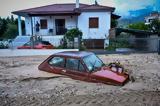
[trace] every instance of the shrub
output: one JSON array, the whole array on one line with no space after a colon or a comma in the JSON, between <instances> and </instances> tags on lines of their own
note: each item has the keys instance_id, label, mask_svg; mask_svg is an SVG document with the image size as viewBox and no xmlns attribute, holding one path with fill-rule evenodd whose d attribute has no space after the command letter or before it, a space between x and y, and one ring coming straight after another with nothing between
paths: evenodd
<instances>
[{"instance_id":1,"label":"shrub","mask_svg":"<svg viewBox=\"0 0 160 106\"><path fill-rule=\"evenodd\" d=\"M109 50L113 51L117 48L131 48L131 46L127 40L123 39L110 39L110 42L108 47L106 47L106 50Z\"/></svg>"},{"instance_id":2,"label":"shrub","mask_svg":"<svg viewBox=\"0 0 160 106\"><path fill-rule=\"evenodd\" d=\"M150 26L150 31L152 31L154 33L158 33L156 34L160 35L160 20L154 19L156 20L153 20L149 26Z\"/></svg>"},{"instance_id":3,"label":"shrub","mask_svg":"<svg viewBox=\"0 0 160 106\"><path fill-rule=\"evenodd\" d=\"M74 38L77 37L79 37L80 42L80 46L81 48L82 38L82 33L78 28L75 28L68 30L65 35L65 36L68 41L67 43L70 42L72 42L72 48L74 47L74 43L73 42L74 42Z\"/></svg>"},{"instance_id":4,"label":"shrub","mask_svg":"<svg viewBox=\"0 0 160 106\"><path fill-rule=\"evenodd\" d=\"M74 41L74 38L80 36L82 36L82 32L77 28L73 28L73 29L68 30L65 35L68 40L73 41Z\"/></svg>"},{"instance_id":5,"label":"shrub","mask_svg":"<svg viewBox=\"0 0 160 106\"><path fill-rule=\"evenodd\" d=\"M143 30L149 30L149 26L147 25L144 24L146 23L140 22L138 23L130 24L129 23L128 28L132 29Z\"/></svg>"},{"instance_id":6,"label":"shrub","mask_svg":"<svg viewBox=\"0 0 160 106\"><path fill-rule=\"evenodd\" d=\"M0 41L0 49L5 49L9 48L9 42L7 41Z\"/></svg>"}]
</instances>

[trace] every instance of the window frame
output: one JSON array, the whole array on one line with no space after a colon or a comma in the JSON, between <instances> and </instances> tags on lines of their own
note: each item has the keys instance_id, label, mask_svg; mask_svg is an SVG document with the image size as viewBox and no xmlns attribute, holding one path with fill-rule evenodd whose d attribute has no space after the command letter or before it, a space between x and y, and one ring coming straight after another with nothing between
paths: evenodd
<instances>
[{"instance_id":1,"label":"window frame","mask_svg":"<svg viewBox=\"0 0 160 106\"><path fill-rule=\"evenodd\" d=\"M89 17L89 28L99 28L99 17Z\"/></svg>"},{"instance_id":2,"label":"window frame","mask_svg":"<svg viewBox=\"0 0 160 106\"><path fill-rule=\"evenodd\" d=\"M66 60L65 64L65 68L69 70L74 70L74 72L87 72L85 67L82 63L81 59L74 58L68 57L70 58L66 58L65 62ZM78 60L78 70L67 68L67 59L73 59ZM80 63L82 65L84 70L80 70Z\"/></svg>"},{"instance_id":3,"label":"window frame","mask_svg":"<svg viewBox=\"0 0 160 106\"><path fill-rule=\"evenodd\" d=\"M79 60L78 68L78 72L87 72L85 67L81 60ZM82 65L84 70L79 70L80 68L80 63Z\"/></svg>"},{"instance_id":4,"label":"window frame","mask_svg":"<svg viewBox=\"0 0 160 106\"><path fill-rule=\"evenodd\" d=\"M43 29L47 29L48 27L48 20L46 19L40 19L40 28Z\"/></svg>"}]
</instances>

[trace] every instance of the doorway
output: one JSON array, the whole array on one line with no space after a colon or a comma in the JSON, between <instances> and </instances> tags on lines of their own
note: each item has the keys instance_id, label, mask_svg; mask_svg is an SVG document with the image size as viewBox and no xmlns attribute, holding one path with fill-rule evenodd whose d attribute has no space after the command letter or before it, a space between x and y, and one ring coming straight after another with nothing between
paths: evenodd
<instances>
[{"instance_id":1,"label":"doorway","mask_svg":"<svg viewBox=\"0 0 160 106\"><path fill-rule=\"evenodd\" d=\"M55 23L56 31L56 35L64 35L66 32L65 23L65 19L55 19Z\"/></svg>"}]
</instances>

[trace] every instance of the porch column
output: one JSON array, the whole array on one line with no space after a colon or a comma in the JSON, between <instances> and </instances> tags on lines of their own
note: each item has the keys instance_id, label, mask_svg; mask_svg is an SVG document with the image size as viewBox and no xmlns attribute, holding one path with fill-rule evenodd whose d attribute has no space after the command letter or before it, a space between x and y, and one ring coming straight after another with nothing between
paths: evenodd
<instances>
[{"instance_id":1,"label":"porch column","mask_svg":"<svg viewBox=\"0 0 160 106\"><path fill-rule=\"evenodd\" d=\"M22 31L21 20L21 16L18 15L18 30L19 36L22 36Z\"/></svg>"},{"instance_id":2,"label":"porch column","mask_svg":"<svg viewBox=\"0 0 160 106\"><path fill-rule=\"evenodd\" d=\"M31 17L31 36L33 36L33 19L31 15L30 19Z\"/></svg>"}]
</instances>

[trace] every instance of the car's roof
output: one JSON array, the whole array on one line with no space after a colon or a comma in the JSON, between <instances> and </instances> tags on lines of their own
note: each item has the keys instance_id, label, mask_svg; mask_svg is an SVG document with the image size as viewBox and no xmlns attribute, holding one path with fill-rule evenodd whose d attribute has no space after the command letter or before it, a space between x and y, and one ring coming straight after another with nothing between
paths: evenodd
<instances>
[{"instance_id":1,"label":"car's roof","mask_svg":"<svg viewBox=\"0 0 160 106\"><path fill-rule=\"evenodd\" d=\"M66 51L62 52L56 53L54 55L62 56L75 57L82 58L89 55L94 54L92 52L80 51Z\"/></svg>"}]
</instances>

